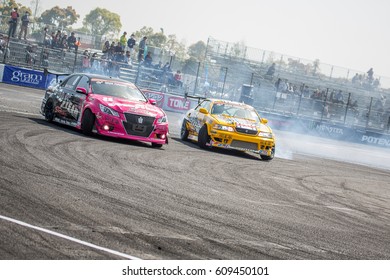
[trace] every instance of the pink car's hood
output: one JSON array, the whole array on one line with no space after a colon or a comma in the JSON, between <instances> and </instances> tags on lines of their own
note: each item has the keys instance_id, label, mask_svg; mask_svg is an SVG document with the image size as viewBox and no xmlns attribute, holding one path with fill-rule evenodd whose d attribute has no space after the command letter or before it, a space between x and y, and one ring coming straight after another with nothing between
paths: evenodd
<instances>
[{"instance_id":1,"label":"pink car's hood","mask_svg":"<svg viewBox=\"0 0 390 280\"><path fill-rule=\"evenodd\" d=\"M102 104L106 106L111 108L120 113L129 113L142 115L154 117L160 117L165 115L162 109L152 104L141 101L135 101L109 96L94 95L93 98L97 100Z\"/></svg>"}]
</instances>

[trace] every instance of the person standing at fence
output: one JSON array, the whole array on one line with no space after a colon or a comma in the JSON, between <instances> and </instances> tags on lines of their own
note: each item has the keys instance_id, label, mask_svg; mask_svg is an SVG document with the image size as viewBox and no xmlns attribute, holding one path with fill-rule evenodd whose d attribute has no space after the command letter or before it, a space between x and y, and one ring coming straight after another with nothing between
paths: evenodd
<instances>
[{"instance_id":1,"label":"person standing at fence","mask_svg":"<svg viewBox=\"0 0 390 280\"><path fill-rule=\"evenodd\" d=\"M68 37L67 42L69 50L74 49L75 49L75 52L77 48L76 44L77 40L75 36L75 32L71 32L71 35Z\"/></svg>"},{"instance_id":2,"label":"person standing at fence","mask_svg":"<svg viewBox=\"0 0 390 280\"><path fill-rule=\"evenodd\" d=\"M11 17L9 21L9 28L8 37L15 37L15 36L17 25L18 17L19 19L18 9L15 7L11 13Z\"/></svg>"},{"instance_id":3,"label":"person standing at fence","mask_svg":"<svg viewBox=\"0 0 390 280\"><path fill-rule=\"evenodd\" d=\"M28 40L26 39L28 28L28 26L30 21L29 17L29 13L27 10L23 16L22 15L21 21L22 21L20 29L19 38L20 39L22 38L22 34L24 34L23 38L25 39L23 40Z\"/></svg>"},{"instance_id":4,"label":"person standing at fence","mask_svg":"<svg viewBox=\"0 0 390 280\"><path fill-rule=\"evenodd\" d=\"M143 61L144 59L144 53L147 48L146 42L147 38L145 35L141 41L140 40L139 46L138 57L138 61L139 63Z\"/></svg>"},{"instance_id":5,"label":"person standing at fence","mask_svg":"<svg viewBox=\"0 0 390 280\"><path fill-rule=\"evenodd\" d=\"M129 54L130 58L130 65L131 63L134 50L134 47L136 43L135 36L136 35L132 34L131 35L127 42L127 47L129 48L130 56Z\"/></svg>"},{"instance_id":6,"label":"person standing at fence","mask_svg":"<svg viewBox=\"0 0 390 280\"><path fill-rule=\"evenodd\" d=\"M123 51L124 50L125 50L127 42L127 36L126 38L127 32L124 32L120 38L119 41Z\"/></svg>"},{"instance_id":7,"label":"person standing at fence","mask_svg":"<svg viewBox=\"0 0 390 280\"><path fill-rule=\"evenodd\" d=\"M90 55L88 51L89 50L85 50L83 54L82 65L82 72L87 73L90 71L91 66L90 59Z\"/></svg>"}]
</instances>

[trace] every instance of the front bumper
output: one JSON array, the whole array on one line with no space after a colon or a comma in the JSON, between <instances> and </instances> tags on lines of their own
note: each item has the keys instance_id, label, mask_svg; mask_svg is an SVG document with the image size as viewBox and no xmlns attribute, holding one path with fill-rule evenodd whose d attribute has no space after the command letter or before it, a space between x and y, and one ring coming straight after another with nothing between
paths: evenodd
<instances>
[{"instance_id":1,"label":"front bumper","mask_svg":"<svg viewBox=\"0 0 390 280\"><path fill-rule=\"evenodd\" d=\"M248 135L243 133L223 131L217 130L212 129L209 134L211 139L209 146L216 147L244 151L248 151L257 153L263 155L270 156L274 150L275 146L275 140L270 138L265 138L255 135Z\"/></svg>"},{"instance_id":2,"label":"front bumper","mask_svg":"<svg viewBox=\"0 0 390 280\"><path fill-rule=\"evenodd\" d=\"M95 128L97 133L102 135L111 137L127 139L131 140L147 142L158 144L168 144L168 123L157 124L155 119L149 124L144 126L138 125L137 127L133 124L128 123L126 119L122 119L121 117L117 117L100 113L97 113L96 116Z\"/></svg>"}]
</instances>

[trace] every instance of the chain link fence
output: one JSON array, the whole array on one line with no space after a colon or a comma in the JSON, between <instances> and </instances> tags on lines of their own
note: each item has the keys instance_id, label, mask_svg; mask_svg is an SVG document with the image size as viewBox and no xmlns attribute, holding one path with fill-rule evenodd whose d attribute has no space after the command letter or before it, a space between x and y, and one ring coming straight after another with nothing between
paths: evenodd
<instances>
[{"instance_id":1,"label":"chain link fence","mask_svg":"<svg viewBox=\"0 0 390 280\"><path fill-rule=\"evenodd\" d=\"M106 56L98 50L86 50L82 48L75 50L55 48L39 43L28 42L12 38L8 41L4 35L0 42L0 56L3 63L41 70L47 68L53 71L66 73L77 72L88 72L117 77L133 82L139 86L146 89L183 95L220 98L249 103L261 111L301 118L306 118L369 130L389 132L390 118L389 90L370 84L362 72L362 79L353 84L349 75L352 71L327 65L254 49L238 44L226 43L209 39L204 62L186 63L177 59L169 53L155 51L152 47L155 62L160 61L161 65L153 64L148 66L137 61L135 52L131 58L131 63L118 62ZM269 68L274 63L274 71L269 72ZM170 68L161 68L165 64L169 64ZM86 67L84 59L89 60Z\"/></svg>"}]
</instances>

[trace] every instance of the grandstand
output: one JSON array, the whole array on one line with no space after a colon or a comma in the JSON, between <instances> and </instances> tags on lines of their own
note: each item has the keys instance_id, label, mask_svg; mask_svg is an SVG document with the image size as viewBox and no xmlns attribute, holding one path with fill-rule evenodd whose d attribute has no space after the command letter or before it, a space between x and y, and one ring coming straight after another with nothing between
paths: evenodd
<instances>
[{"instance_id":1,"label":"grandstand","mask_svg":"<svg viewBox=\"0 0 390 280\"><path fill-rule=\"evenodd\" d=\"M204 61L190 64L165 55L157 50L158 61L171 62L172 73L168 73L154 67L147 67L134 61L131 65L107 61L99 50L89 50L89 55L96 53L94 58L99 66L88 70L95 72L119 77L135 83L142 88L173 93L179 95L188 95L222 98L251 103L260 111L285 116L308 119L362 129L389 133L390 123L390 89L385 87L389 78L377 77L382 86L374 85L373 81L368 81L366 73L332 66L263 50L246 47L242 44L223 42L209 37ZM79 49L78 52L47 47L41 44L11 39L7 49L3 46L2 58L3 63L41 70L45 68L60 72L83 72L82 63L84 49ZM183 86L179 86L172 81L173 72L181 69ZM359 83L352 83L352 78L357 72L362 78ZM269 68L274 62L275 70L271 75L267 73ZM248 96L243 99L244 90L251 88ZM340 92L343 97L339 100L335 98Z\"/></svg>"}]
</instances>

